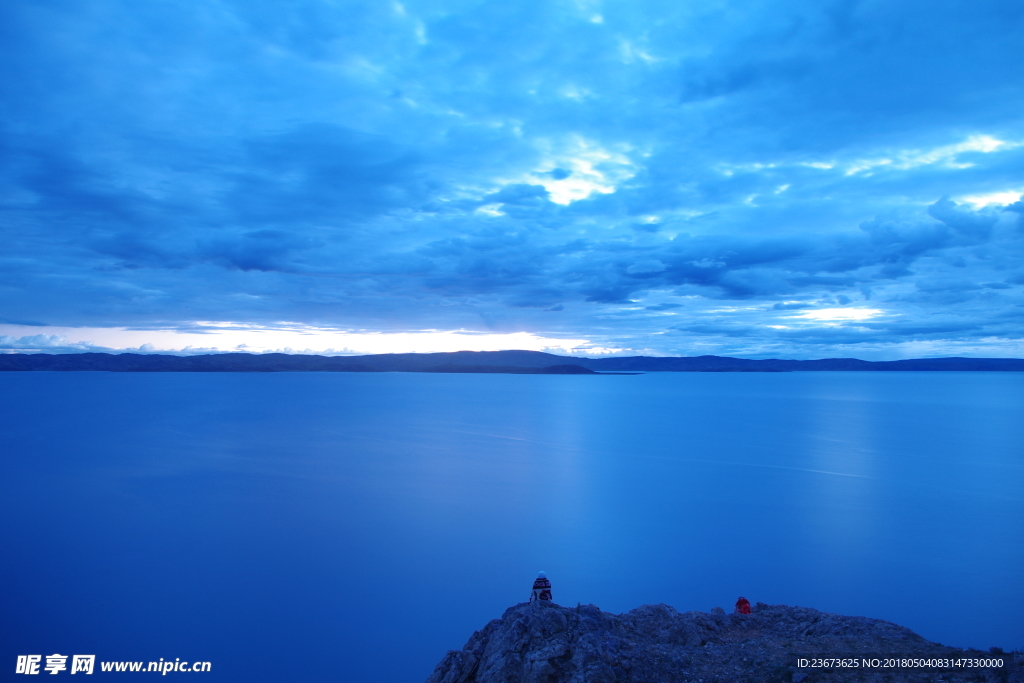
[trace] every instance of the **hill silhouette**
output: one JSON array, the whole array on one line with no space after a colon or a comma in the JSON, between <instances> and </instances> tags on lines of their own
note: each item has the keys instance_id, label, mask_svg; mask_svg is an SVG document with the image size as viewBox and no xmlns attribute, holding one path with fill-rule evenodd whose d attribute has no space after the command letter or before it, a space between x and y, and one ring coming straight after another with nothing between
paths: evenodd
<instances>
[{"instance_id":1,"label":"hill silhouette","mask_svg":"<svg viewBox=\"0 0 1024 683\"><path fill-rule=\"evenodd\" d=\"M749 359L709 355L690 357L656 357L644 356L597 358L570 357L535 351L510 350L503 351L385 354L354 356L327 356L272 353L262 354L232 353L183 356L166 354L108 353L54 354L0 354L0 371L100 371L123 372L415 372L549 374L633 373L641 372L761 372L830 371L1024 371L1024 359L1006 358L940 358L887 361L866 361L850 358L837 358L813 360Z\"/></svg>"}]
</instances>

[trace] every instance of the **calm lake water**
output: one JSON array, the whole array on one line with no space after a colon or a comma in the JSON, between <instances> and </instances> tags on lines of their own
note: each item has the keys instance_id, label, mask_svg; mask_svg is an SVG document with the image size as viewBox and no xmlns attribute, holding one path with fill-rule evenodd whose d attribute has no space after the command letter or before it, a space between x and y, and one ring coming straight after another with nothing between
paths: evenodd
<instances>
[{"instance_id":1,"label":"calm lake water","mask_svg":"<svg viewBox=\"0 0 1024 683\"><path fill-rule=\"evenodd\" d=\"M97 661L178 659L213 662L203 681L422 681L441 658L510 605L526 600L535 572L547 570L560 604L593 603L613 613L660 601L682 610L730 609L737 596L896 621L933 640L959 646L1024 648L1024 373L660 373L636 376L548 376L408 374L197 374L1 373L0 378L0 613L0 645L5 668L20 654L97 654Z\"/></svg>"}]
</instances>

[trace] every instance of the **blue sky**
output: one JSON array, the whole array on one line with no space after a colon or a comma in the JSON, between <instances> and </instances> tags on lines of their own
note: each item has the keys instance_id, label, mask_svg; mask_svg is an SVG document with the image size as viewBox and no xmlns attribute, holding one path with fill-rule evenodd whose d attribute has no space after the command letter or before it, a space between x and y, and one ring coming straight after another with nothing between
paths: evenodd
<instances>
[{"instance_id":1,"label":"blue sky","mask_svg":"<svg viewBox=\"0 0 1024 683\"><path fill-rule=\"evenodd\" d=\"M598 353L819 357L1024 356L1024 5L1015 0L962 2L643 2L560 1L474 2L212 1L37 0L0 5L0 347L10 350L154 349L364 352L519 348Z\"/></svg>"}]
</instances>

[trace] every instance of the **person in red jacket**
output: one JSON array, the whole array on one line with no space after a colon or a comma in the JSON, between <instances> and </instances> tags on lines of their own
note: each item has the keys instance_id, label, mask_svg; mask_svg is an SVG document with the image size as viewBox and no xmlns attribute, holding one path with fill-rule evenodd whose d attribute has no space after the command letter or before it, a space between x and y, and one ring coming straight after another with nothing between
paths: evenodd
<instances>
[{"instance_id":1,"label":"person in red jacket","mask_svg":"<svg viewBox=\"0 0 1024 683\"><path fill-rule=\"evenodd\" d=\"M546 576L545 572L541 571L534 582L532 592L530 598L530 602L541 600L552 601L551 583Z\"/></svg>"},{"instance_id":2,"label":"person in red jacket","mask_svg":"<svg viewBox=\"0 0 1024 683\"><path fill-rule=\"evenodd\" d=\"M739 614L751 614L751 609L750 602L746 598L741 596L738 599L735 605L734 613Z\"/></svg>"}]
</instances>

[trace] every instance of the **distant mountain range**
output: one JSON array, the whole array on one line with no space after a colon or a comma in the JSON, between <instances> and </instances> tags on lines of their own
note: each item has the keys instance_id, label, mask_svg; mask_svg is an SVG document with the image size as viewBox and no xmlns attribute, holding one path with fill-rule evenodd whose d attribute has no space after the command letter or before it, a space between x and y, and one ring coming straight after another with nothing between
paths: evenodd
<instances>
[{"instance_id":1,"label":"distant mountain range","mask_svg":"<svg viewBox=\"0 0 1024 683\"><path fill-rule=\"evenodd\" d=\"M765 359L757 360L706 355L694 357L653 357L641 356L592 359L562 356L540 352L511 351L389 354L334 357L311 355L233 353L187 356L124 353L40 354L0 354L0 371L102 371L125 372L419 372L460 373L567 374L662 372L777 372L800 371L1024 371L1024 359L1000 358L941 358L870 362L849 358L806 360Z\"/></svg>"}]
</instances>

